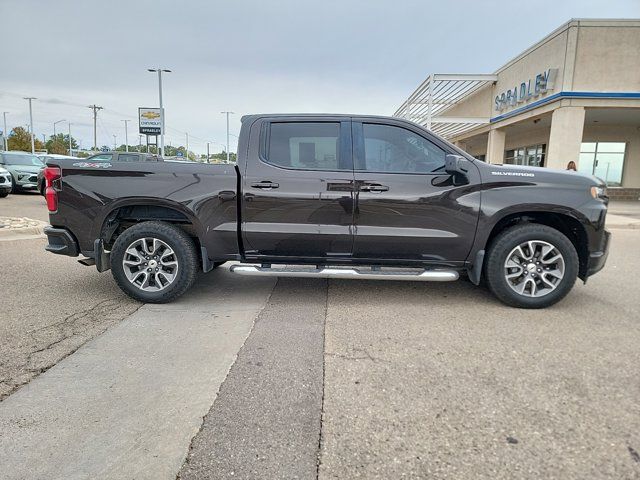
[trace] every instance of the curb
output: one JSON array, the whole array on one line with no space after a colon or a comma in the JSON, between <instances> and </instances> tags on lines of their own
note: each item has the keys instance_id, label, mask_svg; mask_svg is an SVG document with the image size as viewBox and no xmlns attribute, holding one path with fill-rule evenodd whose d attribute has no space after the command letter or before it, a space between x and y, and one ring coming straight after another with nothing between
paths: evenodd
<instances>
[{"instance_id":1,"label":"curb","mask_svg":"<svg viewBox=\"0 0 640 480\"><path fill-rule=\"evenodd\" d=\"M23 220L30 223L37 223L37 225L30 225L23 227L11 228L13 227L4 227L0 228L0 241L25 239L32 238L44 238L45 236L43 230L49 224L46 222L24 217L3 217L13 220Z\"/></svg>"}]
</instances>

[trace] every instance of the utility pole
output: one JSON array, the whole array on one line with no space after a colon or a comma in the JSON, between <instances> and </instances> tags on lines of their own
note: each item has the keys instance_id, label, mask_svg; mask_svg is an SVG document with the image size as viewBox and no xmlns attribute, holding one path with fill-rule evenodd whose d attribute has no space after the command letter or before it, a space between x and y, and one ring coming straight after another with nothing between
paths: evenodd
<instances>
[{"instance_id":1,"label":"utility pole","mask_svg":"<svg viewBox=\"0 0 640 480\"><path fill-rule=\"evenodd\" d=\"M185 152L187 160L189 159L189 154L188 156L189 148L189 138L188 133L185 133L186 137L186 145Z\"/></svg>"},{"instance_id":2,"label":"utility pole","mask_svg":"<svg viewBox=\"0 0 640 480\"><path fill-rule=\"evenodd\" d=\"M97 149L97 112L104 108L94 104L87 107L93 110L93 116L94 136L94 145L93 150L96 151Z\"/></svg>"},{"instance_id":3,"label":"utility pole","mask_svg":"<svg viewBox=\"0 0 640 480\"><path fill-rule=\"evenodd\" d=\"M8 134L7 129L6 114L10 112L3 112L4 127L3 131L4 149L6 151L8 151Z\"/></svg>"},{"instance_id":4,"label":"utility pole","mask_svg":"<svg viewBox=\"0 0 640 480\"><path fill-rule=\"evenodd\" d=\"M206 143L207 149L207 163L210 163L210 147L209 149L210 143L208 142Z\"/></svg>"},{"instance_id":5,"label":"utility pole","mask_svg":"<svg viewBox=\"0 0 640 480\"><path fill-rule=\"evenodd\" d=\"M113 133L114 143L114 151L118 150L117 149L116 140L117 136L114 134Z\"/></svg>"},{"instance_id":6,"label":"utility pole","mask_svg":"<svg viewBox=\"0 0 640 480\"><path fill-rule=\"evenodd\" d=\"M22 97L26 100L28 100L29 104L30 126L31 148L32 154L35 154L35 142L33 130L33 125L32 104L32 100L33 100L37 99L34 97Z\"/></svg>"},{"instance_id":7,"label":"utility pole","mask_svg":"<svg viewBox=\"0 0 640 480\"><path fill-rule=\"evenodd\" d=\"M165 119L163 106L162 87L162 73L171 73L171 70L165 69L159 67L156 69L146 69L150 72L158 72L159 97L159 106L161 114L161 124L160 147L160 155L164 158L164 143L165 123Z\"/></svg>"},{"instance_id":8,"label":"utility pole","mask_svg":"<svg viewBox=\"0 0 640 480\"><path fill-rule=\"evenodd\" d=\"M46 144L46 136L43 132L42 136L43 138L43 144Z\"/></svg>"},{"instance_id":9,"label":"utility pole","mask_svg":"<svg viewBox=\"0 0 640 480\"><path fill-rule=\"evenodd\" d=\"M127 153L129 151L128 140L128 124L129 120L121 120L124 122L125 128L125 149Z\"/></svg>"},{"instance_id":10,"label":"utility pole","mask_svg":"<svg viewBox=\"0 0 640 480\"><path fill-rule=\"evenodd\" d=\"M230 114L234 114L234 112L226 111L224 111L220 113L226 114L226 143L227 163L231 162L230 161L229 142L229 116Z\"/></svg>"},{"instance_id":11,"label":"utility pole","mask_svg":"<svg viewBox=\"0 0 640 480\"><path fill-rule=\"evenodd\" d=\"M56 136L56 124L66 121L65 119L61 119L63 120L59 120L53 123L53 127L54 137Z\"/></svg>"},{"instance_id":12,"label":"utility pole","mask_svg":"<svg viewBox=\"0 0 640 480\"><path fill-rule=\"evenodd\" d=\"M68 131L69 149L69 156L73 156L72 153L72 145L71 128L71 124L69 121L68 126Z\"/></svg>"}]
</instances>

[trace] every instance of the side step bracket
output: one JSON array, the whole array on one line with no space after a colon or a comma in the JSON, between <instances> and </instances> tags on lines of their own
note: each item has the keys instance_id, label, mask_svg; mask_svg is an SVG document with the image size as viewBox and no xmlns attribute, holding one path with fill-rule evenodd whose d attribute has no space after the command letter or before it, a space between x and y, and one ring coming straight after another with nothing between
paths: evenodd
<instances>
[{"instance_id":1,"label":"side step bracket","mask_svg":"<svg viewBox=\"0 0 640 480\"><path fill-rule=\"evenodd\" d=\"M430 270L414 269L382 268L371 268L331 267L311 268L304 266L291 266L267 267L252 265L235 264L230 267L230 271L239 275L256 276L295 277L348 279L381 280L408 281L455 281L460 277L456 270L437 269Z\"/></svg>"}]
</instances>

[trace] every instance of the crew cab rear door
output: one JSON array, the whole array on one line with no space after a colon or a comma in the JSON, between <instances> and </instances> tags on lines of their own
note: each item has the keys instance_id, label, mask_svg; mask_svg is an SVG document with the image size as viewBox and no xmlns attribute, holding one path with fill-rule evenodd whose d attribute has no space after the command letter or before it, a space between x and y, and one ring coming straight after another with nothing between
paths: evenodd
<instances>
[{"instance_id":1,"label":"crew cab rear door","mask_svg":"<svg viewBox=\"0 0 640 480\"><path fill-rule=\"evenodd\" d=\"M460 262L466 259L474 239L479 209L480 193L477 187L480 182L478 170L473 164L465 184L456 184L455 178L444 171L446 153L454 153L446 143L416 126L389 119L354 119L352 125L353 130L356 196L356 207L354 221L354 258L364 258L409 261L424 263Z\"/></svg>"},{"instance_id":2,"label":"crew cab rear door","mask_svg":"<svg viewBox=\"0 0 640 480\"><path fill-rule=\"evenodd\" d=\"M288 258L320 259L350 257L352 252L353 236L352 228L353 222L354 186L350 119L343 117L279 117L257 119L250 128L249 152L242 180L242 214L241 221L245 255L249 258L271 259Z\"/></svg>"}]
</instances>

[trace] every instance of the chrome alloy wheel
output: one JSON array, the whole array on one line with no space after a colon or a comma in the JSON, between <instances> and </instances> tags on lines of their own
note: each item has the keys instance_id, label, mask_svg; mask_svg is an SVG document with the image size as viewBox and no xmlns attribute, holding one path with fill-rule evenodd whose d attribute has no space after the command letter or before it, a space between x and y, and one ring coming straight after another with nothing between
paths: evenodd
<instances>
[{"instance_id":1,"label":"chrome alloy wheel","mask_svg":"<svg viewBox=\"0 0 640 480\"><path fill-rule=\"evenodd\" d=\"M176 254L168 244L158 238L140 238L131 243L127 248L122 261L124 273L130 282L141 290L149 292L156 292L164 289L171 285L177 276L179 266Z\"/></svg>"},{"instance_id":2,"label":"chrome alloy wheel","mask_svg":"<svg viewBox=\"0 0 640 480\"><path fill-rule=\"evenodd\" d=\"M557 247L545 241L539 240L531 240L520 244L509 253L504 264L504 275L509 286L518 294L531 297L542 297L555 290L564 277L565 267L564 259Z\"/></svg>"}]
</instances>

